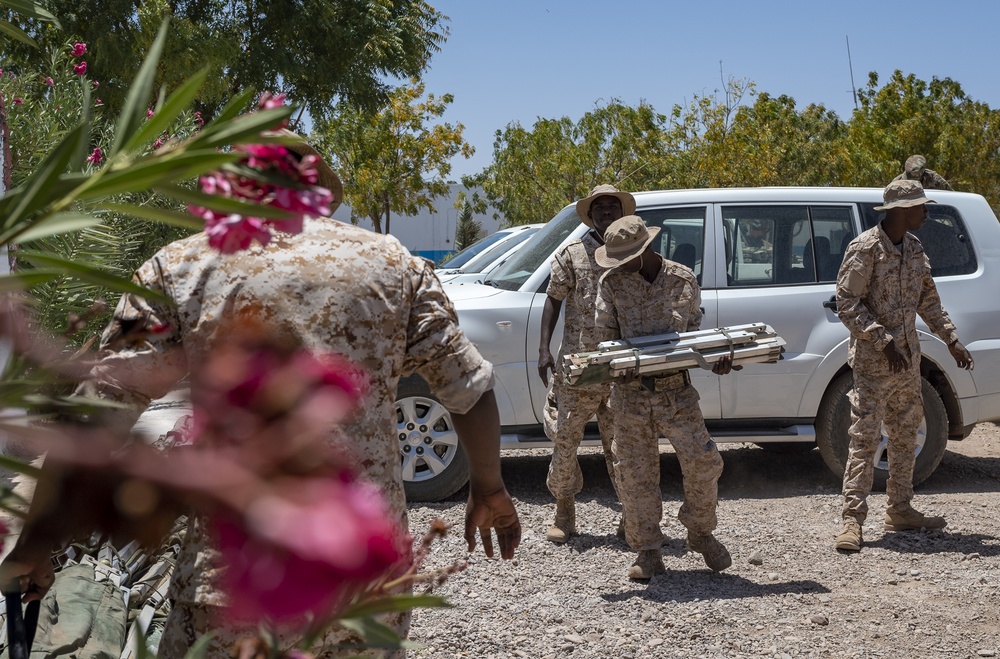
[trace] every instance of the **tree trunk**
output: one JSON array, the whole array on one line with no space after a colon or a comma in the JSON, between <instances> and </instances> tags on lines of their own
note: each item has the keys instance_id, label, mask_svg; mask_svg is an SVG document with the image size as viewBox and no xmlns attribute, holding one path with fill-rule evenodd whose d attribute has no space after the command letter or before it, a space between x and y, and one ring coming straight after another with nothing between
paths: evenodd
<instances>
[{"instance_id":1,"label":"tree trunk","mask_svg":"<svg viewBox=\"0 0 1000 659\"><path fill-rule=\"evenodd\" d=\"M390 202L388 192L385 197L385 234L390 234Z\"/></svg>"}]
</instances>

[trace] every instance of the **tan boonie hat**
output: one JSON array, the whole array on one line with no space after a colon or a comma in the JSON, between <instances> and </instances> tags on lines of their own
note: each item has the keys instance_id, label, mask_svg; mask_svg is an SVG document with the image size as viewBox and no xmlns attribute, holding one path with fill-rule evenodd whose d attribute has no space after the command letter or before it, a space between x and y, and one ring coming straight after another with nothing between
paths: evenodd
<instances>
[{"instance_id":1,"label":"tan boonie hat","mask_svg":"<svg viewBox=\"0 0 1000 659\"><path fill-rule=\"evenodd\" d=\"M890 182L883 191L884 204L873 209L877 211L884 211L892 208L909 207L936 202L926 197L923 187L919 182L914 180L901 179Z\"/></svg>"},{"instance_id":2,"label":"tan boonie hat","mask_svg":"<svg viewBox=\"0 0 1000 659\"><path fill-rule=\"evenodd\" d=\"M921 155L912 155L905 161L904 170L912 177L918 177L926 166L926 158Z\"/></svg>"},{"instance_id":3,"label":"tan boonie hat","mask_svg":"<svg viewBox=\"0 0 1000 659\"><path fill-rule=\"evenodd\" d=\"M588 215L592 204L598 197L605 196L612 196L618 198L622 206L623 216L628 215L632 215L636 209L636 203L634 198L630 193L621 191L609 184L604 184L594 187L589 196L578 201L576 205L576 211L582 222L590 228L594 228L593 220Z\"/></svg>"},{"instance_id":4,"label":"tan boonie hat","mask_svg":"<svg viewBox=\"0 0 1000 659\"><path fill-rule=\"evenodd\" d=\"M335 211L344 200L344 195L342 183L338 175L326 162L322 155L299 135L287 129L281 129L277 135L297 140L284 146L300 156L312 155L317 158L316 167L318 174L318 185L328 189L332 193L333 199L330 204L330 215L332 216Z\"/></svg>"},{"instance_id":5,"label":"tan boonie hat","mask_svg":"<svg viewBox=\"0 0 1000 659\"><path fill-rule=\"evenodd\" d=\"M612 223L605 233L605 244L597 248L595 252L595 261L604 268L612 268L617 267L638 257L645 249L660 234L660 227L647 228L641 217L633 215L628 215Z\"/></svg>"}]
</instances>

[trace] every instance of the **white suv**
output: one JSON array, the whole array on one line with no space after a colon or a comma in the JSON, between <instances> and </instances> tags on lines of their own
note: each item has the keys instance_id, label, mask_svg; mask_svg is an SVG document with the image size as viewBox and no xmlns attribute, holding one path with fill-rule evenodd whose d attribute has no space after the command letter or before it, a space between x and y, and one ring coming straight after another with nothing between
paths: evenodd
<instances>
[{"instance_id":1,"label":"white suv","mask_svg":"<svg viewBox=\"0 0 1000 659\"><path fill-rule=\"evenodd\" d=\"M680 190L636 193L637 212L648 224L662 229L655 247L668 258L691 267L702 284L705 329L760 321L771 325L787 343L784 359L776 364L754 364L721 378L704 369L691 371L708 428L718 442L751 442L779 451L819 449L830 469L840 475L846 462L850 409L846 394L851 386L851 372L847 365L848 333L835 314L835 278L848 241L882 219L873 207L882 203L881 188L777 188ZM925 420L920 429L914 483L923 482L940 463L948 440L964 439L976 423L1000 419L1000 225L984 197L968 193L933 191L929 219L918 234L929 257L943 302L977 364L973 372L957 368L945 345L918 320L921 344ZM555 216L484 283L445 287L454 303L463 329L495 367L504 448L550 447L541 427L545 390L536 369L541 315L552 255L562 245L585 234L572 204ZM446 413L417 376L400 382L397 415L400 425L436 419L428 433L433 450L418 456L401 450L408 495L413 500L439 500L462 488L468 477L466 461ZM885 484L887 460L884 441L876 457L876 480ZM560 327L553 337L553 352L561 339Z\"/></svg>"}]
</instances>

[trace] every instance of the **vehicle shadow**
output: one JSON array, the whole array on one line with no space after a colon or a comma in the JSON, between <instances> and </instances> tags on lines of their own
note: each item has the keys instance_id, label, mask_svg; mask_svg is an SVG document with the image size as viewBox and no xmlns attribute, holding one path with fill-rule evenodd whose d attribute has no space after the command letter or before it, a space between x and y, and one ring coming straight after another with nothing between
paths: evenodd
<instances>
[{"instance_id":1,"label":"vehicle shadow","mask_svg":"<svg viewBox=\"0 0 1000 659\"><path fill-rule=\"evenodd\" d=\"M841 490L841 481L826 466L818 450L799 453L776 453L750 445L729 445L720 447L725 466L719 482L719 498L745 498L766 499L821 494L837 495ZM1000 456L970 456L948 450L941 464L932 476L917 488L919 493L947 494L948 493L1000 492ZM553 499L545 484L550 457L541 453L521 454L510 452L503 456L503 475L509 491L517 498L532 503L548 503ZM577 501L599 501L617 498L602 454L595 452L581 454L579 458L584 480L584 489L577 497ZM663 452L660 456L660 485L665 498L680 499L683 495L680 465L674 452ZM448 500L462 500L466 495L464 490Z\"/></svg>"}]
</instances>

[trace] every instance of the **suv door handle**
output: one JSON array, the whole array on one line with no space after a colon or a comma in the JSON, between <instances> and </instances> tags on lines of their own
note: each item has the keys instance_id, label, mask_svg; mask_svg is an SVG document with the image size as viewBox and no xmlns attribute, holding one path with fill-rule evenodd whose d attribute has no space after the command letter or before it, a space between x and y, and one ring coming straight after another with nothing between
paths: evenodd
<instances>
[{"instance_id":1,"label":"suv door handle","mask_svg":"<svg viewBox=\"0 0 1000 659\"><path fill-rule=\"evenodd\" d=\"M837 311L837 300L835 295L828 300L822 303L822 307L830 309L835 312Z\"/></svg>"}]
</instances>

